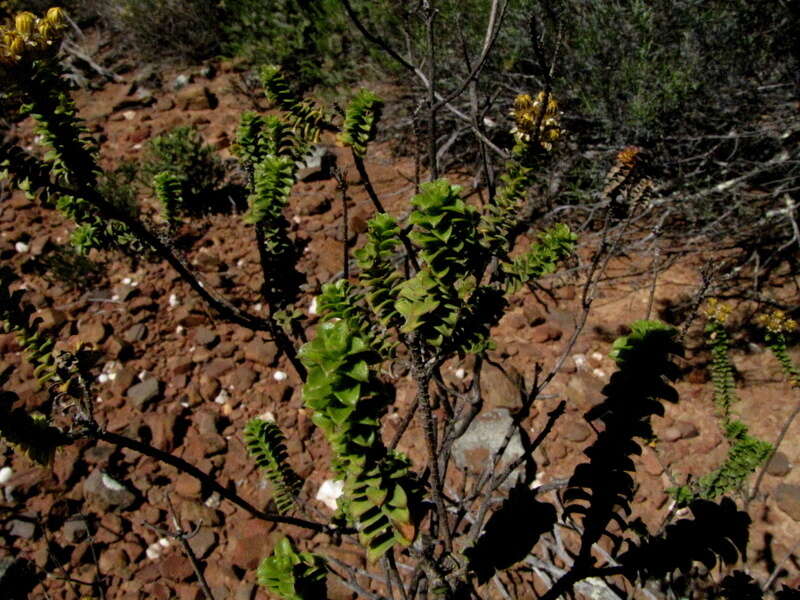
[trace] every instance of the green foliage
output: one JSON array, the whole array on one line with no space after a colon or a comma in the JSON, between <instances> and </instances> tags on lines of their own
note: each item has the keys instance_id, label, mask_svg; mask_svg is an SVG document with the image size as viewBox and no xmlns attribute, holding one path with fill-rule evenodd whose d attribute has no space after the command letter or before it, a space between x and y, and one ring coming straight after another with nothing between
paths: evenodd
<instances>
[{"instance_id":1,"label":"green foliage","mask_svg":"<svg viewBox=\"0 0 800 600\"><path fill-rule=\"evenodd\" d=\"M292 90L287 80L278 66L264 66L260 71L260 76L268 99L273 102L282 110L288 113L288 118L293 127L295 134L305 141L316 143L319 139L322 127L327 124L327 118L321 108L312 101L302 99Z\"/></svg>"},{"instance_id":2,"label":"green foliage","mask_svg":"<svg viewBox=\"0 0 800 600\"><path fill-rule=\"evenodd\" d=\"M719 410L723 423L727 425L730 419L730 411L732 404L738 400L735 393L734 368L730 360L730 340L725 324L715 319L710 319L706 327L706 339L711 351L712 361L710 365L711 379L714 389L714 401Z\"/></svg>"},{"instance_id":3,"label":"green foliage","mask_svg":"<svg viewBox=\"0 0 800 600\"><path fill-rule=\"evenodd\" d=\"M503 256L510 251L511 240L510 235L513 228L518 222L519 214L532 181L532 170L513 160L508 166L506 172L501 175L500 180L502 185L498 191L493 203L489 205L486 214L482 215L479 228L481 244L494 256Z\"/></svg>"},{"instance_id":4,"label":"green foliage","mask_svg":"<svg viewBox=\"0 0 800 600\"><path fill-rule=\"evenodd\" d=\"M179 223L178 212L183 203L181 192L182 187L179 178L172 173L165 171L156 175L153 180L153 187L158 201L161 207L161 213L164 220L171 228Z\"/></svg>"},{"instance_id":5,"label":"green foliage","mask_svg":"<svg viewBox=\"0 0 800 600\"><path fill-rule=\"evenodd\" d=\"M0 268L0 330L6 333L14 333L27 359L34 366L34 374L40 383L62 383L58 373L53 351L54 344L53 339L38 331L29 324L31 311L22 308L22 291L10 292L10 286L16 277L8 268ZM8 442L33 461L43 465L51 465L55 449L69 442L60 431L51 427L45 415L26 413L23 408L12 409L13 395L0 391L0 438ZM10 371L0 374L0 385L4 383Z\"/></svg>"},{"instance_id":6,"label":"green foliage","mask_svg":"<svg viewBox=\"0 0 800 600\"><path fill-rule=\"evenodd\" d=\"M297 552L288 538L284 537L276 544L272 554L261 562L257 571L258 583L285 600L318 600L327 597L325 581L326 575L326 567L323 559L317 555L307 552Z\"/></svg>"},{"instance_id":7,"label":"green foliage","mask_svg":"<svg viewBox=\"0 0 800 600\"><path fill-rule=\"evenodd\" d=\"M267 3L260 0L224 0L220 3L226 12L225 19L221 22L224 33L223 52L243 57L255 64L279 64L305 88L320 82L331 84L340 76L342 64L335 59L342 51L343 36L346 27L335 0L277 0Z\"/></svg>"},{"instance_id":8,"label":"green foliage","mask_svg":"<svg viewBox=\"0 0 800 600\"><path fill-rule=\"evenodd\" d=\"M149 141L142 161L139 168L139 178L145 187L152 188L154 178L162 172L167 172L180 182L180 197L183 201L179 211L184 214L196 214L208 209L210 195L221 186L224 178L224 169L212 146L204 144L202 137L195 128L188 126L179 126Z\"/></svg>"},{"instance_id":9,"label":"green foliage","mask_svg":"<svg viewBox=\"0 0 800 600\"><path fill-rule=\"evenodd\" d=\"M367 146L375 137L376 126L379 119L383 104L382 100L369 90L361 89L348 106L339 140L345 146L350 147L357 156L362 157L366 156Z\"/></svg>"},{"instance_id":10,"label":"green foliage","mask_svg":"<svg viewBox=\"0 0 800 600\"><path fill-rule=\"evenodd\" d=\"M245 218L245 222L263 226L270 234L275 236L273 240L268 240L268 248L270 253L283 253L287 252L286 243L286 223L282 211L286 207L295 179L296 165L292 159L284 156L269 155L256 165L253 175L254 191L250 198L250 209Z\"/></svg>"},{"instance_id":11,"label":"green foliage","mask_svg":"<svg viewBox=\"0 0 800 600\"><path fill-rule=\"evenodd\" d=\"M212 56L220 49L219 25L224 15L213 0L198 2L183 0L117 0L113 2L106 0L82 0L77 7L79 14L91 18L100 18L102 24L113 33L115 42L119 46L130 50L132 54L149 61L170 62L199 62Z\"/></svg>"},{"instance_id":12,"label":"green foliage","mask_svg":"<svg viewBox=\"0 0 800 600\"><path fill-rule=\"evenodd\" d=\"M366 547L369 560L374 561L395 544L408 545L413 541L415 530L412 517L412 506L418 502L418 485L408 470L408 461L398 453L388 451L381 440L380 419L392 398L393 389L379 381L374 367L381 361L368 342L351 329L346 320L324 322L318 329L316 338L302 347L300 357L309 372L303 391L304 403L313 411L312 420L324 432L333 452L333 468L344 481L344 496L340 504L349 520L357 524L360 542Z\"/></svg>"},{"instance_id":13,"label":"green foliage","mask_svg":"<svg viewBox=\"0 0 800 600\"><path fill-rule=\"evenodd\" d=\"M478 214L474 208L465 204L459 195L460 188L442 179L422 185L419 194L412 199L413 208L409 221L416 227L408 237L419 247L419 256L423 263L417 274L400 285L396 310L405 319L400 332L407 333L414 332L424 344L438 348L452 336L458 321L461 306L475 288L478 252L477 233Z\"/></svg>"},{"instance_id":14,"label":"green foliage","mask_svg":"<svg viewBox=\"0 0 800 600\"><path fill-rule=\"evenodd\" d=\"M4 267L0 269L0 325L5 333L14 333L27 358L34 368L34 375L41 384L54 379L58 381L57 373L53 351L54 343L53 339L40 332L33 326L29 324L32 312L31 308L23 308L22 303L23 289L11 292L10 286L16 279L16 275L9 269Z\"/></svg>"},{"instance_id":15,"label":"green foliage","mask_svg":"<svg viewBox=\"0 0 800 600\"><path fill-rule=\"evenodd\" d=\"M384 212L376 215L368 222L367 241L363 247L355 251L354 255L360 268L359 282L366 291L366 299L371 309L383 327L399 327L401 323L400 316L395 305L399 296L400 283L403 278L393 265L392 260L400 245L400 228L392 217Z\"/></svg>"},{"instance_id":16,"label":"green foliage","mask_svg":"<svg viewBox=\"0 0 800 600\"><path fill-rule=\"evenodd\" d=\"M504 282L509 292L513 293L529 282L556 271L557 263L574 252L577 240L577 236L565 224L558 224L539 234L539 242L531 247L526 253L507 263L501 265L504 275Z\"/></svg>"},{"instance_id":17,"label":"green foliage","mask_svg":"<svg viewBox=\"0 0 800 600\"><path fill-rule=\"evenodd\" d=\"M771 456L774 450L772 445L748 434L748 429L745 424L731 415L731 407L736 401L733 365L730 360L730 340L725 324L731 309L712 300L710 303L709 320L705 330L707 342L711 348L712 360L710 367L714 389L714 401L718 408L723 432L729 444L728 454L724 462L716 469L700 478L697 482L669 490L680 505L685 505L697 498L713 500L731 492L742 490L747 477L751 474Z\"/></svg>"},{"instance_id":18,"label":"green foliage","mask_svg":"<svg viewBox=\"0 0 800 600\"><path fill-rule=\"evenodd\" d=\"M278 117L273 115L263 116L251 111L247 111L242 114L236 136L236 144L233 150L248 168L252 168L270 156L284 156L298 160L301 155L300 141L296 137L289 126Z\"/></svg>"},{"instance_id":19,"label":"green foliage","mask_svg":"<svg viewBox=\"0 0 800 600\"><path fill-rule=\"evenodd\" d=\"M291 510L295 505L302 486L302 481L287 463L287 456L285 444L285 437L278 426L274 423L260 419L252 419L246 424L244 432L245 442L249 454L263 471L273 487L273 498L279 511L284 514Z\"/></svg>"}]
</instances>

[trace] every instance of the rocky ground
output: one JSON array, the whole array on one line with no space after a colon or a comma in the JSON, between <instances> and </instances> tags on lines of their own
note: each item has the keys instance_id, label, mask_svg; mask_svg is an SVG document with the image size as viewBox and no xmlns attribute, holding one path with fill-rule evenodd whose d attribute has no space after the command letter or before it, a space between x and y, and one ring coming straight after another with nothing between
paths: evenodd
<instances>
[{"instance_id":1,"label":"rocky ground","mask_svg":"<svg viewBox=\"0 0 800 600\"><path fill-rule=\"evenodd\" d=\"M164 262L132 262L112 255L94 257L106 261L107 275L86 292L30 272L32 264L68 238L70 226L56 214L6 190L0 205L0 259L26 275L26 300L36 306L44 328L67 348L81 341L103 349L95 387L97 416L109 431L140 439L189 461L260 508L268 507L271 491L244 452L241 431L247 419L270 412L288 435L291 464L306 481L304 493L321 512L330 510L314 496L330 474L325 443L303 408L298 377L273 343L260 334L217 320ZM38 468L5 447L0 458L0 489L4 518L0 526L2 569L22 557L47 576L31 598L73 599L91 594L91 588L82 584L103 576L106 598L199 599L203 595L181 546L158 530L170 529L169 501L185 526L200 527L190 541L216 599L268 598L255 584L255 569L281 531L361 567L364 558L349 545L333 546L325 535L259 522L204 488L193 478L141 455L106 444L77 444L59 451L52 469ZM240 75L232 62L211 69L164 73L148 69L131 70L100 90L75 94L90 131L102 141L105 166L139 155L146 141L176 125L192 124L226 157L241 112L251 100L235 91ZM536 456L538 481L545 483L568 477L598 433L583 415L602 399L602 389L614 368L608 356L611 342L632 320L646 316L649 296L648 258L631 257L614 261L587 324L559 374L537 402L523 427L534 438L562 399L568 408ZM659 526L672 504L664 489L716 467L727 452L711 400L705 353L693 332L679 389L682 400L653 421L657 437L636 460L639 486L632 510L652 528ZM782 564L781 583L800 585L800 467L800 423L794 424L749 510L753 521L748 565L759 576ZM521 294L494 332L498 347L493 357L530 382L535 362L550 368L563 351L578 316L577 281L549 281L553 295ZM194 219L182 231L191 261L210 284L253 312L265 311L259 303L260 269L252 231L235 212ZM308 276L307 307L322 284L341 271L342 241L340 202L330 173L318 173L296 186L290 217L297 237L309 244L300 266ZM772 440L800 398L786 386L770 353L744 344L735 354L741 400L736 409L755 435ZM519 401L515 384L490 364L482 376L486 414L456 448L456 460L469 471L481 469ZM413 190L413 160L393 157L386 143L372 149L367 163L377 190L392 213L403 214ZM662 313L697 290L699 265L716 257L712 254L688 256L659 275L654 307ZM0 362L15 367L9 386L30 410L47 400L11 335L1 335ZM372 209L344 152L325 141L351 180L350 241L360 245ZM385 419L390 437L411 397L409 381L402 381L395 409ZM400 445L419 465L425 460L419 428L412 428ZM797 299L794 281L774 280L775 296ZM446 364L445 376L458 386L462 364ZM330 598L353 598L348 590L333 582ZM19 133L31 144L30 129L23 123Z\"/></svg>"}]
</instances>

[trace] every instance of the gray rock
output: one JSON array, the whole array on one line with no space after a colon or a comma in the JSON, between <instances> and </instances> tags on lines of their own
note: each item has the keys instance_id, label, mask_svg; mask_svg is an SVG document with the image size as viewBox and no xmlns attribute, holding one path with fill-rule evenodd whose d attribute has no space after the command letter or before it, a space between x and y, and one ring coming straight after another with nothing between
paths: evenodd
<instances>
[{"instance_id":1,"label":"gray rock","mask_svg":"<svg viewBox=\"0 0 800 600\"><path fill-rule=\"evenodd\" d=\"M8 528L9 534L13 537L25 539L33 539L36 532L36 523L31 520L14 519L8 522Z\"/></svg>"},{"instance_id":2,"label":"gray rock","mask_svg":"<svg viewBox=\"0 0 800 600\"><path fill-rule=\"evenodd\" d=\"M782 483L775 488L774 495L775 501L780 509L794 520L800 522L800 485Z\"/></svg>"},{"instance_id":3,"label":"gray rock","mask_svg":"<svg viewBox=\"0 0 800 600\"><path fill-rule=\"evenodd\" d=\"M191 83L192 79L191 75L187 74L180 74L175 77L172 84L172 88L177 91L185 87L190 83Z\"/></svg>"},{"instance_id":4,"label":"gray rock","mask_svg":"<svg viewBox=\"0 0 800 600\"><path fill-rule=\"evenodd\" d=\"M130 387L127 392L126 395L133 405L140 409L144 407L149 402L159 396L160 392L160 381L155 378L149 377L144 380Z\"/></svg>"},{"instance_id":5,"label":"gray rock","mask_svg":"<svg viewBox=\"0 0 800 600\"><path fill-rule=\"evenodd\" d=\"M771 475L778 477L785 477L791 470L791 465L787 456L783 452L777 451L769 462L767 468L767 472Z\"/></svg>"},{"instance_id":6,"label":"gray rock","mask_svg":"<svg viewBox=\"0 0 800 600\"><path fill-rule=\"evenodd\" d=\"M204 559L217 544L217 536L210 527L204 527L206 526L200 528L196 534L189 539L189 544L192 550L198 559Z\"/></svg>"},{"instance_id":7,"label":"gray rock","mask_svg":"<svg viewBox=\"0 0 800 600\"><path fill-rule=\"evenodd\" d=\"M483 413L476 418L463 436L456 440L453 446L453 456L457 465L463 469L468 469L474 472L479 472L489 465L492 458L500 446L513 419L510 412L506 409L495 409ZM512 461L521 456L524 451L518 430L513 435L498 468L503 469ZM513 476L506 480L506 484L512 484Z\"/></svg>"},{"instance_id":8,"label":"gray rock","mask_svg":"<svg viewBox=\"0 0 800 600\"><path fill-rule=\"evenodd\" d=\"M147 335L147 327L141 323L137 323L125 331L123 335L124 339L129 343L132 343L143 340Z\"/></svg>"},{"instance_id":9,"label":"gray rock","mask_svg":"<svg viewBox=\"0 0 800 600\"><path fill-rule=\"evenodd\" d=\"M331 179L337 162L337 157L330 149L324 146L316 145L312 150L310 155L303 161L298 163L298 168L297 179L304 182L326 180Z\"/></svg>"},{"instance_id":10,"label":"gray rock","mask_svg":"<svg viewBox=\"0 0 800 600\"><path fill-rule=\"evenodd\" d=\"M83 487L84 497L88 500L95 502L102 510L118 509L123 510L129 507L135 502L136 496L121 483L99 469L95 469L84 482Z\"/></svg>"},{"instance_id":11,"label":"gray rock","mask_svg":"<svg viewBox=\"0 0 800 600\"><path fill-rule=\"evenodd\" d=\"M520 397L520 389L523 384L522 377L517 370L510 366L505 367L505 373L497 367L489 363L485 363L481 371L481 378L480 382L481 394L487 408L491 409L502 408L513 410L519 410L522 406L522 401Z\"/></svg>"},{"instance_id":12,"label":"gray rock","mask_svg":"<svg viewBox=\"0 0 800 600\"><path fill-rule=\"evenodd\" d=\"M83 519L70 519L65 522L62 531L65 539L68 543L73 544L83 541L87 536L87 528Z\"/></svg>"}]
</instances>

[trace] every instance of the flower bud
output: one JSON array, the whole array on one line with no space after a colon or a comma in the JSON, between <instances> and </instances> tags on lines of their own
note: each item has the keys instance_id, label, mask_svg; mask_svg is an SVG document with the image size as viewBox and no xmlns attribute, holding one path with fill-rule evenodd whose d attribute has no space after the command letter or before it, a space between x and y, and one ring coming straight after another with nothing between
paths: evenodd
<instances>
[{"instance_id":1,"label":"flower bud","mask_svg":"<svg viewBox=\"0 0 800 600\"><path fill-rule=\"evenodd\" d=\"M12 35L9 36L8 41L6 45L11 56L17 59L23 55L25 51L25 42L21 35L16 32L11 32Z\"/></svg>"},{"instance_id":2,"label":"flower bud","mask_svg":"<svg viewBox=\"0 0 800 600\"><path fill-rule=\"evenodd\" d=\"M54 27L59 28L65 25L67 21L66 14L63 8L59 7L52 7L46 12L45 20L49 23Z\"/></svg>"},{"instance_id":3,"label":"flower bud","mask_svg":"<svg viewBox=\"0 0 800 600\"><path fill-rule=\"evenodd\" d=\"M38 25L38 30L39 36L44 45L49 45L52 41L58 37L57 28L48 21L46 20L41 20Z\"/></svg>"},{"instance_id":4,"label":"flower bud","mask_svg":"<svg viewBox=\"0 0 800 600\"><path fill-rule=\"evenodd\" d=\"M15 18L15 31L25 38L29 38L34 31L37 19L31 12L25 11L17 14Z\"/></svg>"}]
</instances>

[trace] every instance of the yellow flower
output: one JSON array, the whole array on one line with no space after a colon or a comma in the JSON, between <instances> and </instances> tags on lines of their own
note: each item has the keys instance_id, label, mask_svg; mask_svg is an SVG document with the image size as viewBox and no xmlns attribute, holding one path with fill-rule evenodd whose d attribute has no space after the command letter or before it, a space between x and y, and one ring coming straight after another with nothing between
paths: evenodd
<instances>
[{"instance_id":1,"label":"yellow flower","mask_svg":"<svg viewBox=\"0 0 800 600\"><path fill-rule=\"evenodd\" d=\"M797 328L797 323L794 319L788 318L785 312L781 310L776 310L771 313L759 315L757 318L758 323L772 333L785 333L793 331Z\"/></svg>"},{"instance_id":2,"label":"yellow flower","mask_svg":"<svg viewBox=\"0 0 800 600\"><path fill-rule=\"evenodd\" d=\"M15 18L15 26L16 32L20 34L24 38L30 38L34 31L37 19L33 13L26 11L17 14Z\"/></svg>"},{"instance_id":3,"label":"yellow flower","mask_svg":"<svg viewBox=\"0 0 800 600\"><path fill-rule=\"evenodd\" d=\"M720 303L717 298L709 298L705 312L708 319L723 324L727 321L732 311L732 307L729 305Z\"/></svg>"},{"instance_id":4,"label":"yellow flower","mask_svg":"<svg viewBox=\"0 0 800 600\"><path fill-rule=\"evenodd\" d=\"M545 103L545 91L540 91L535 100L528 94L520 94L514 99L513 109L510 114L514 118L515 124L511 131L518 143L529 143L536 132L536 124L540 123L537 137L540 141L541 147L549 151L552 147L552 142L559 138L561 134L557 101L550 94L547 99L546 107L542 110Z\"/></svg>"},{"instance_id":5,"label":"yellow flower","mask_svg":"<svg viewBox=\"0 0 800 600\"><path fill-rule=\"evenodd\" d=\"M46 12L45 20L53 26L57 28L60 28L66 25L67 22L66 13L63 8L59 7L52 7Z\"/></svg>"}]
</instances>

